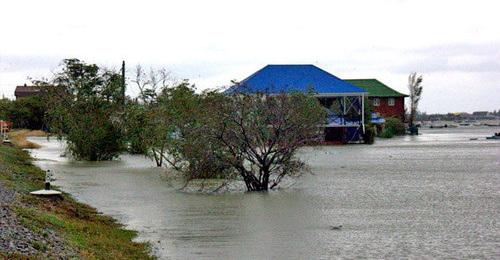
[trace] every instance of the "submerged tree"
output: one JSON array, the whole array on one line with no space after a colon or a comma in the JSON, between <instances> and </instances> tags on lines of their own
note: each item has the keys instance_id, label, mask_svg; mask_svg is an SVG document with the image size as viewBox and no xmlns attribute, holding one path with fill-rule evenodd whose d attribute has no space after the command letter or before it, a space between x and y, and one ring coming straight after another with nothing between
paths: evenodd
<instances>
[{"instance_id":1,"label":"submerged tree","mask_svg":"<svg viewBox=\"0 0 500 260\"><path fill-rule=\"evenodd\" d=\"M225 150L223 146L214 138L212 128L213 130L217 122L214 113L223 111L228 101L226 96L214 90L208 90L198 94L194 92L194 86L185 83L173 88L164 90L159 99L159 104L163 104L163 108L169 114L170 122L175 128L174 136L169 147L170 154L169 163L175 163L177 168L184 172L187 181L194 179L219 178L229 178L230 174L230 167L227 163L229 154Z\"/></svg>"},{"instance_id":2,"label":"submerged tree","mask_svg":"<svg viewBox=\"0 0 500 260\"><path fill-rule=\"evenodd\" d=\"M305 164L296 156L299 148L312 143L320 141L323 136L323 125L326 118L326 109L320 105L317 99L304 93L283 93L272 95L265 93L239 93L230 96L226 109L218 110L214 119L215 126L212 130L217 141L221 143L229 155L224 163L229 164L241 177L245 183L248 191L266 191L277 186L285 176L297 174L304 170Z\"/></svg>"},{"instance_id":3,"label":"submerged tree","mask_svg":"<svg viewBox=\"0 0 500 260\"><path fill-rule=\"evenodd\" d=\"M162 166L166 158L169 159L168 146L173 142L172 137L175 131L170 116L174 111L167 110L164 105L159 102L161 92L167 89L175 88L182 84L172 77L168 71L164 69L157 70L151 69L147 72L139 65L137 65L134 72L134 77L132 81L139 90L139 96L134 100L129 101L124 112L124 124L130 152L135 153L143 153L155 161L158 167Z\"/></svg>"},{"instance_id":4,"label":"submerged tree","mask_svg":"<svg viewBox=\"0 0 500 260\"><path fill-rule=\"evenodd\" d=\"M421 86L423 79L421 75L417 77L416 72L411 72L408 79L408 83L410 102L410 112L409 123L410 127L414 127L414 120L418 110L418 104L421 98L422 90L423 90L423 86Z\"/></svg>"},{"instance_id":5,"label":"submerged tree","mask_svg":"<svg viewBox=\"0 0 500 260\"><path fill-rule=\"evenodd\" d=\"M121 78L119 74L112 71L101 70L96 64L87 64L77 59L67 59L62 61L62 68L51 81L35 81L34 83L39 86L41 90L45 92L50 106L47 113L49 124L53 131L66 139L69 151L75 158L92 161L110 160L121 154L124 149L124 141L117 112L122 108L119 100L121 96Z\"/></svg>"},{"instance_id":6,"label":"submerged tree","mask_svg":"<svg viewBox=\"0 0 500 260\"><path fill-rule=\"evenodd\" d=\"M156 70L152 68L146 72L140 64L134 68L132 81L139 91L139 95L134 99L127 101L122 117L123 121L124 131L127 140L128 152L135 154L144 154L154 160L158 168L163 165L164 159L163 155L172 132L169 128L165 128L168 124L169 120L167 120L162 116L164 111L158 103L158 97L159 93L162 89L170 87L171 80L170 73L164 69Z\"/></svg>"},{"instance_id":7,"label":"submerged tree","mask_svg":"<svg viewBox=\"0 0 500 260\"><path fill-rule=\"evenodd\" d=\"M214 151L214 144L206 141L204 129L206 124L206 119L211 117L203 113L210 110L205 103L209 98L208 91L198 95L195 91L195 86L190 84L187 80L181 81L174 79L166 69L157 70L151 69L147 72L139 65L135 69L133 81L139 90L139 97L134 101L130 101L125 112L125 127L131 151L142 152L155 161L157 166L171 167L183 173L187 180L202 178L222 177L224 170L219 161L215 160L213 156L218 153Z\"/></svg>"}]
</instances>

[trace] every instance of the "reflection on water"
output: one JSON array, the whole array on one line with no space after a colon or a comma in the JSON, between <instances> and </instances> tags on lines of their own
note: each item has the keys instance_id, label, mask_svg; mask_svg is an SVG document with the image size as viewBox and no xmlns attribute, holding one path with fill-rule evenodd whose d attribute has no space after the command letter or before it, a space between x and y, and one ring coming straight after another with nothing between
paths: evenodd
<instances>
[{"instance_id":1,"label":"reflection on water","mask_svg":"<svg viewBox=\"0 0 500 260\"><path fill-rule=\"evenodd\" d=\"M40 138L32 138L44 147L31 153L41 160L36 163L44 169L51 169L57 179L56 184L83 202L93 205L101 211L117 218L129 228L139 231L139 241L151 241L160 257L166 259L187 259L198 258L221 259L311 259L352 258L477 258L500 259L500 231L497 219L500 212L499 198L500 140L484 140L500 128L466 128L423 130L421 136L408 136L378 141L375 145L336 146L302 150L301 154L312 167L313 174L304 176L301 182L293 188L266 193L202 195L176 192L161 176L162 169L155 168L152 162L140 156L122 156L121 161L89 163L73 161L60 157L61 143ZM330 226L342 225L342 230L331 230Z\"/></svg>"}]
</instances>

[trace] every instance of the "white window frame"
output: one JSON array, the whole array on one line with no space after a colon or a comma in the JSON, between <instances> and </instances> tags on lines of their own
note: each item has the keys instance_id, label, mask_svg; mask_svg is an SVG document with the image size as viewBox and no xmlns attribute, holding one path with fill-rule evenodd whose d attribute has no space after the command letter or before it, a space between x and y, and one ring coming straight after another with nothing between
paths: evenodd
<instances>
[{"instance_id":1,"label":"white window frame","mask_svg":"<svg viewBox=\"0 0 500 260\"><path fill-rule=\"evenodd\" d=\"M393 98L388 98L388 106L394 106L395 104L395 99Z\"/></svg>"},{"instance_id":2,"label":"white window frame","mask_svg":"<svg viewBox=\"0 0 500 260\"><path fill-rule=\"evenodd\" d=\"M373 101L373 106L380 106L380 98L374 98Z\"/></svg>"}]
</instances>

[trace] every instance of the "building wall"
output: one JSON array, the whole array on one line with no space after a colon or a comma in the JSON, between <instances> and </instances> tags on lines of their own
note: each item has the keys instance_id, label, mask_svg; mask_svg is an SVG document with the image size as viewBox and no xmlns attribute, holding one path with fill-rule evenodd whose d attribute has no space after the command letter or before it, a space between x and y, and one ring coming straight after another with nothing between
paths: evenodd
<instances>
[{"instance_id":1,"label":"building wall","mask_svg":"<svg viewBox=\"0 0 500 260\"><path fill-rule=\"evenodd\" d=\"M37 93L33 92L15 92L15 95L16 99L25 98L25 97L29 97L37 95Z\"/></svg>"},{"instance_id":2,"label":"building wall","mask_svg":"<svg viewBox=\"0 0 500 260\"><path fill-rule=\"evenodd\" d=\"M392 117L401 119L403 122L405 117L404 104L404 97L394 97L394 106L389 106L388 101L389 103L389 97L369 97L369 98L374 104L374 99L379 98L380 102L379 106L377 106L373 105L374 111L379 114L380 117L384 118L388 118Z\"/></svg>"},{"instance_id":3,"label":"building wall","mask_svg":"<svg viewBox=\"0 0 500 260\"><path fill-rule=\"evenodd\" d=\"M17 86L14 93L16 97L16 99L34 96L40 95L40 91L37 86L27 86L26 84L23 86Z\"/></svg>"}]
</instances>

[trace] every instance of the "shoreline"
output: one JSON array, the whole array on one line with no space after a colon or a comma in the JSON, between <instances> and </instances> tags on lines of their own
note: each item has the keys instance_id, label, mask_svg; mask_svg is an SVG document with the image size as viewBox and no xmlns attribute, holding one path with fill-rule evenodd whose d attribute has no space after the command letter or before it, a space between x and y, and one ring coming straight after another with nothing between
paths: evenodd
<instances>
[{"instance_id":1,"label":"shoreline","mask_svg":"<svg viewBox=\"0 0 500 260\"><path fill-rule=\"evenodd\" d=\"M25 151L18 147L0 146L0 258L13 259L33 259L46 258L67 259L78 258L117 259L156 259L151 253L151 244L131 241L138 235L136 231L127 230L113 218L103 215L91 206L78 202L69 194L63 192L62 196L47 198L30 195L30 191L43 189L45 172L32 164L33 158Z\"/></svg>"}]
</instances>

